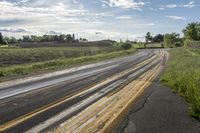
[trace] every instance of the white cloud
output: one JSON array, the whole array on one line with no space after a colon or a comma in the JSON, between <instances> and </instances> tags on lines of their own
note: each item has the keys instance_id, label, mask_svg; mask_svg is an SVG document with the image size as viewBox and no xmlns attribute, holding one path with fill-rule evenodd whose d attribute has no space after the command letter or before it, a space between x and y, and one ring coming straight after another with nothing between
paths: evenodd
<instances>
[{"instance_id":1,"label":"white cloud","mask_svg":"<svg viewBox=\"0 0 200 133\"><path fill-rule=\"evenodd\" d=\"M167 8L174 8L179 7L175 4L169 4L171 5L166 5Z\"/></svg>"},{"instance_id":2,"label":"white cloud","mask_svg":"<svg viewBox=\"0 0 200 133\"><path fill-rule=\"evenodd\" d=\"M77 4L79 4L77 0L65 0L65 3L62 2L62 0L56 3L50 4L51 2L44 0L36 0L31 4L29 0L25 0L16 2L0 1L0 10L1 8L0 17L0 25L3 29L0 30L8 35L14 35L19 37L19 35L28 34L37 34L39 35L47 33L50 31L54 31L58 33L74 33L85 30L86 28L89 29L94 29L96 28L103 23L100 19L100 18L113 16L113 14L112 13L102 12L91 12L87 10L82 6L77 6ZM11 24L3 24L9 22L8 21L13 23ZM49 4L48 6L44 6L43 4ZM20 30L18 29L27 29L25 30ZM66 4L67 1L70 3ZM71 4L70 8L68 6ZM20 3L23 2L23 4Z\"/></svg>"},{"instance_id":3,"label":"white cloud","mask_svg":"<svg viewBox=\"0 0 200 133\"><path fill-rule=\"evenodd\" d=\"M31 32L25 29L19 29L5 28L0 28L0 32L4 32L17 33L31 33Z\"/></svg>"},{"instance_id":4,"label":"white cloud","mask_svg":"<svg viewBox=\"0 0 200 133\"><path fill-rule=\"evenodd\" d=\"M148 23L144 24L140 24L140 25L149 26L155 26L155 23Z\"/></svg>"},{"instance_id":5,"label":"white cloud","mask_svg":"<svg viewBox=\"0 0 200 133\"><path fill-rule=\"evenodd\" d=\"M171 4L164 6L160 7L163 8L163 7L170 8L176 8L180 7L187 8L192 8L197 6L195 3L195 1L191 1L186 4L178 4L180 5L175 4Z\"/></svg>"},{"instance_id":6,"label":"white cloud","mask_svg":"<svg viewBox=\"0 0 200 133\"><path fill-rule=\"evenodd\" d=\"M191 5L195 3L194 1L190 1L189 4Z\"/></svg>"},{"instance_id":7,"label":"white cloud","mask_svg":"<svg viewBox=\"0 0 200 133\"><path fill-rule=\"evenodd\" d=\"M165 16L165 17L175 20L186 20L186 18L185 17L177 16Z\"/></svg>"},{"instance_id":8,"label":"white cloud","mask_svg":"<svg viewBox=\"0 0 200 133\"><path fill-rule=\"evenodd\" d=\"M117 17L116 18L116 19L123 20L128 20L133 18L130 16L119 16Z\"/></svg>"},{"instance_id":9,"label":"white cloud","mask_svg":"<svg viewBox=\"0 0 200 133\"><path fill-rule=\"evenodd\" d=\"M12 36L20 37L23 35L27 35L34 34L32 35L55 34L60 34L75 33L79 37L84 37L90 40L97 39L103 39L108 38L113 39L126 38L128 35L134 37L142 35L143 30L150 28L156 24L153 23L145 20L145 19L138 17L133 14L131 16L127 15L116 16L120 11L119 10L115 11L111 9L107 10L107 12L102 12L102 10L92 10L83 4L81 4L79 0L62 0L58 1L42 0L17 0L17 2L11 2L3 0L3 1L0 0L0 24L1 30L5 35ZM135 9L140 10L146 3L127 0L133 4L127 5L123 3L118 4L116 0L113 7L118 7L124 9ZM109 3L115 0L107 0L107 5L105 1L106 7L110 7ZM96 34L97 32L101 32L101 34ZM119 19L120 21L116 21L115 19ZM121 21L126 19L128 21ZM124 0L118 0L121 2Z\"/></svg>"},{"instance_id":10,"label":"white cloud","mask_svg":"<svg viewBox=\"0 0 200 133\"><path fill-rule=\"evenodd\" d=\"M146 5L146 4L150 2L143 2L141 1L137 2L133 0L106 0L108 1L104 0L101 0L101 1L105 7L105 4L109 6L110 7L118 7L126 9L129 9L142 10L142 7Z\"/></svg>"},{"instance_id":11,"label":"white cloud","mask_svg":"<svg viewBox=\"0 0 200 133\"><path fill-rule=\"evenodd\" d=\"M38 7L20 6L16 5L16 4L4 1L2 2L0 2L1 13L2 15L0 16L1 18L6 17L12 17L23 18L30 17L28 18L40 17L41 15L41 17L64 16L62 17L69 16L75 16L83 14L87 12L87 10L73 9L65 9L65 7L63 3L59 3L50 7Z\"/></svg>"},{"instance_id":12,"label":"white cloud","mask_svg":"<svg viewBox=\"0 0 200 133\"><path fill-rule=\"evenodd\" d=\"M160 8L158 9L160 10L164 10L166 9L162 7Z\"/></svg>"},{"instance_id":13,"label":"white cloud","mask_svg":"<svg viewBox=\"0 0 200 133\"><path fill-rule=\"evenodd\" d=\"M21 3L19 2L24 3L31 1L29 0L22 0L20 1L18 2Z\"/></svg>"},{"instance_id":14,"label":"white cloud","mask_svg":"<svg viewBox=\"0 0 200 133\"><path fill-rule=\"evenodd\" d=\"M113 14L101 12L99 13L92 13L87 10L83 9L83 7L79 8L73 8L75 7L67 8L66 8L65 4L61 2L57 3L48 7L41 7L43 6L38 7L34 7L22 5L20 7L17 3L13 3L5 1L0 2L0 7L1 11L0 20L16 20L14 19L20 20L24 22L29 22L25 25L36 27L34 26L38 24L42 27L44 24L48 29L47 25L55 25L58 23L95 23L99 22L98 18L112 16ZM73 2L77 4L77 1L71 1ZM38 4L41 5L42 1ZM26 0L22 1L25 2L25 1Z\"/></svg>"},{"instance_id":15,"label":"white cloud","mask_svg":"<svg viewBox=\"0 0 200 133\"><path fill-rule=\"evenodd\" d=\"M196 6L195 1L190 1L188 4L182 5L182 7L189 8L197 7Z\"/></svg>"}]
</instances>

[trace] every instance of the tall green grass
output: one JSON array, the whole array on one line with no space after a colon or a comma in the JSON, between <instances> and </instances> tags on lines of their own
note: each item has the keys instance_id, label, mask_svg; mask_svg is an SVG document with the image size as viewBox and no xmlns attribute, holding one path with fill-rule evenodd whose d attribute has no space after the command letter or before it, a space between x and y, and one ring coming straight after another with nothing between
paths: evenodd
<instances>
[{"instance_id":1,"label":"tall green grass","mask_svg":"<svg viewBox=\"0 0 200 133\"><path fill-rule=\"evenodd\" d=\"M166 70L162 78L162 81L167 85L177 92L182 96L185 97L189 104L190 110L190 114L200 120L200 55L197 53L200 53L200 50L196 50L192 51L188 49L180 48L170 50L171 56L167 66Z\"/></svg>"},{"instance_id":2,"label":"tall green grass","mask_svg":"<svg viewBox=\"0 0 200 133\"><path fill-rule=\"evenodd\" d=\"M1 78L10 77L15 77L17 76L31 74L37 72L37 73L40 72L47 70L57 70L63 68L69 67L71 66L83 64L83 63L96 62L98 61L111 59L117 57L129 55L134 53L138 50L134 49L129 49L131 50L124 50L112 52L100 54L89 56L85 56L73 58L67 58L54 60L41 62L33 63L30 64L14 65L7 67L0 68L0 80Z\"/></svg>"}]
</instances>

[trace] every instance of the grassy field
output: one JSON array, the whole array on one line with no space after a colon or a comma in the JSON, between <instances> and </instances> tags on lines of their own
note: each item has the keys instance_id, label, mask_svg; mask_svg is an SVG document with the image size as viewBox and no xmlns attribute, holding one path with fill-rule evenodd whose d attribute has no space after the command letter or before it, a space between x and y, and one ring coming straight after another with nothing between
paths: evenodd
<instances>
[{"instance_id":1,"label":"grassy field","mask_svg":"<svg viewBox=\"0 0 200 133\"><path fill-rule=\"evenodd\" d=\"M170 51L171 53L171 57L168 63L165 73L162 78L162 81L167 85L171 87L174 91L178 92L181 96L185 97L187 101L189 104L190 110L190 114L200 120L200 50L194 50L181 48L177 48Z\"/></svg>"},{"instance_id":2,"label":"grassy field","mask_svg":"<svg viewBox=\"0 0 200 133\"><path fill-rule=\"evenodd\" d=\"M121 49L118 47L108 46L106 47L63 47L45 48L0 48L0 68L3 67L7 67L13 65L19 64L23 64L37 62L47 61L57 59L71 58L76 57L85 56L89 56L93 55L106 53L116 51Z\"/></svg>"},{"instance_id":3,"label":"grassy field","mask_svg":"<svg viewBox=\"0 0 200 133\"><path fill-rule=\"evenodd\" d=\"M22 76L35 73L40 73L40 72L56 70L62 69L73 66L78 65L85 63L89 63L94 62L105 60L117 57L129 55L134 53L137 51L136 49L122 50L119 51L115 49L115 51L111 50L111 51L107 49L107 50L101 52L97 50L99 52L95 52L91 54L84 54L84 52L82 53L81 52L76 54L80 54L85 56L73 57L61 58L53 60L25 64L15 65L13 65L5 67L0 67L0 80L3 80L7 78L14 77ZM41 52L41 54L44 54L44 56L52 56L50 55L46 55L46 54ZM25 50L29 56L31 56L30 53ZM22 60L18 57L14 59L20 60ZM87 51L88 47L87 49L84 49ZM18 50L21 51L21 49ZM20 55L23 56L23 54Z\"/></svg>"}]
</instances>

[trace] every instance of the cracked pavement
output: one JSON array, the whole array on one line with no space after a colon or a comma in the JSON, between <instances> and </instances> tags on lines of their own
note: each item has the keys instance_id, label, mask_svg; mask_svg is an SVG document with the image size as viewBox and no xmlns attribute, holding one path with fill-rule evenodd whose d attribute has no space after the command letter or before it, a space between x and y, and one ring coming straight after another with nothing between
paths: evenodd
<instances>
[{"instance_id":1,"label":"cracked pavement","mask_svg":"<svg viewBox=\"0 0 200 133\"><path fill-rule=\"evenodd\" d=\"M171 89L162 85L159 81L155 81L150 87L146 89L144 93L131 108L128 113L118 124L113 130L112 132L115 133L199 133L200 131L200 122L193 118L188 115L188 108L187 104L184 100L184 99L179 96L171 91Z\"/></svg>"}]
</instances>

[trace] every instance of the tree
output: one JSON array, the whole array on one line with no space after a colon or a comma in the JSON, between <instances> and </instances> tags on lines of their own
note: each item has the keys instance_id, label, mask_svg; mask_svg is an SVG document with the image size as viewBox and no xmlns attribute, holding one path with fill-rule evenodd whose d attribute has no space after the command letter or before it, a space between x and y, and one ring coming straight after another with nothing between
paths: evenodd
<instances>
[{"instance_id":1,"label":"tree","mask_svg":"<svg viewBox=\"0 0 200 133\"><path fill-rule=\"evenodd\" d=\"M157 34L157 35L153 37L153 41L156 42L160 42L158 43L163 42L163 40L164 36L160 34Z\"/></svg>"},{"instance_id":2,"label":"tree","mask_svg":"<svg viewBox=\"0 0 200 133\"><path fill-rule=\"evenodd\" d=\"M48 41L48 39L47 35L43 35L41 38L41 41L39 42L44 42Z\"/></svg>"},{"instance_id":3,"label":"tree","mask_svg":"<svg viewBox=\"0 0 200 133\"><path fill-rule=\"evenodd\" d=\"M31 42L40 42L41 41L41 37L39 36L31 35Z\"/></svg>"},{"instance_id":4,"label":"tree","mask_svg":"<svg viewBox=\"0 0 200 133\"><path fill-rule=\"evenodd\" d=\"M150 32L147 32L146 37L145 35L146 43L152 43L153 39L153 37L152 37Z\"/></svg>"},{"instance_id":5,"label":"tree","mask_svg":"<svg viewBox=\"0 0 200 133\"><path fill-rule=\"evenodd\" d=\"M85 38L81 39L84 41L82 42L87 42L89 41Z\"/></svg>"},{"instance_id":6,"label":"tree","mask_svg":"<svg viewBox=\"0 0 200 133\"><path fill-rule=\"evenodd\" d=\"M62 34L58 35L49 35L37 36L33 35L27 36L23 36L23 40L22 38L21 41L26 42L63 42L72 43L79 42L79 40L77 39L75 39L75 35L73 34L74 35L69 34L65 35L66 34Z\"/></svg>"},{"instance_id":7,"label":"tree","mask_svg":"<svg viewBox=\"0 0 200 133\"><path fill-rule=\"evenodd\" d=\"M71 43L72 42L72 38L71 34L67 34L66 37L66 41L67 43Z\"/></svg>"},{"instance_id":8,"label":"tree","mask_svg":"<svg viewBox=\"0 0 200 133\"><path fill-rule=\"evenodd\" d=\"M0 44L3 44L4 42L2 33L0 31Z\"/></svg>"},{"instance_id":9,"label":"tree","mask_svg":"<svg viewBox=\"0 0 200 133\"><path fill-rule=\"evenodd\" d=\"M125 50L132 48L132 45L131 44L126 42L127 43L124 43L120 46Z\"/></svg>"},{"instance_id":10,"label":"tree","mask_svg":"<svg viewBox=\"0 0 200 133\"><path fill-rule=\"evenodd\" d=\"M23 42L31 42L31 40L30 36L23 36Z\"/></svg>"},{"instance_id":11,"label":"tree","mask_svg":"<svg viewBox=\"0 0 200 133\"><path fill-rule=\"evenodd\" d=\"M185 29L183 30L184 36L186 40L191 40L200 41L200 23L196 22L192 22L194 23L189 23Z\"/></svg>"},{"instance_id":12,"label":"tree","mask_svg":"<svg viewBox=\"0 0 200 133\"><path fill-rule=\"evenodd\" d=\"M59 42L64 42L66 37L63 33L62 35L59 35Z\"/></svg>"},{"instance_id":13,"label":"tree","mask_svg":"<svg viewBox=\"0 0 200 133\"><path fill-rule=\"evenodd\" d=\"M6 36L3 38L4 45L6 42L7 44L10 43L10 38Z\"/></svg>"},{"instance_id":14,"label":"tree","mask_svg":"<svg viewBox=\"0 0 200 133\"><path fill-rule=\"evenodd\" d=\"M52 40L56 41L59 41L59 36L58 35L54 35L54 39Z\"/></svg>"},{"instance_id":15,"label":"tree","mask_svg":"<svg viewBox=\"0 0 200 133\"><path fill-rule=\"evenodd\" d=\"M173 33L169 34L165 34L164 37L164 45L165 45L169 47L173 47L178 46L177 44L181 42L179 42L180 40L180 35L176 33Z\"/></svg>"},{"instance_id":16,"label":"tree","mask_svg":"<svg viewBox=\"0 0 200 133\"><path fill-rule=\"evenodd\" d=\"M72 37L72 41L75 42L76 42L75 35L73 33Z\"/></svg>"}]
</instances>

